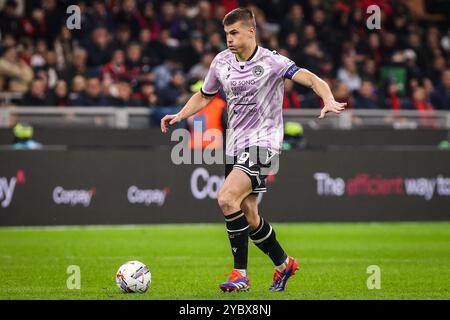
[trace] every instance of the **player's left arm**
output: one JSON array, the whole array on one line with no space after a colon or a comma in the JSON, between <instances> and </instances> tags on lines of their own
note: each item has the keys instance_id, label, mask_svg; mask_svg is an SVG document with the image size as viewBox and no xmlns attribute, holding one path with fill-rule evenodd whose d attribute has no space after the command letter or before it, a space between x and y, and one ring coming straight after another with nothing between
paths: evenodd
<instances>
[{"instance_id":1,"label":"player's left arm","mask_svg":"<svg viewBox=\"0 0 450 320\"><path fill-rule=\"evenodd\" d=\"M340 103L335 100L330 88L326 82L313 73L307 70L302 68L291 78L291 80L301 85L311 88L315 93L321 97L324 103L324 106L321 111L319 118L324 118L325 114L329 112L333 112L338 114L343 110L347 103Z\"/></svg>"}]
</instances>

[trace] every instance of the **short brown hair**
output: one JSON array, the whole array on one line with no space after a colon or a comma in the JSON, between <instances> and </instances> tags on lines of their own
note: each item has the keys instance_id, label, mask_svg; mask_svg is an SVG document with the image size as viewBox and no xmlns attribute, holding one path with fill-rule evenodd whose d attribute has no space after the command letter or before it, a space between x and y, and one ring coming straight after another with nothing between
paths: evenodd
<instances>
[{"instance_id":1,"label":"short brown hair","mask_svg":"<svg viewBox=\"0 0 450 320\"><path fill-rule=\"evenodd\" d=\"M226 14L222 22L224 26L230 25L240 21L245 23L255 28L256 28L256 22L255 17L253 13L250 9L244 8L237 8L233 10Z\"/></svg>"}]
</instances>

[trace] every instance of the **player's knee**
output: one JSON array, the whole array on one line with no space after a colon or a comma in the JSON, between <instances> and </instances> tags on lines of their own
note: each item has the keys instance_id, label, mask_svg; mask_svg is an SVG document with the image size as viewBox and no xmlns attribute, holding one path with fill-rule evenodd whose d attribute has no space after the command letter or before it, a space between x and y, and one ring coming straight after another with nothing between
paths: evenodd
<instances>
[{"instance_id":1,"label":"player's knee","mask_svg":"<svg viewBox=\"0 0 450 320\"><path fill-rule=\"evenodd\" d=\"M225 190L223 191L221 190L218 195L218 203L220 207L224 213L232 213L235 211L239 210L239 205L237 205L237 201L233 194Z\"/></svg>"}]
</instances>

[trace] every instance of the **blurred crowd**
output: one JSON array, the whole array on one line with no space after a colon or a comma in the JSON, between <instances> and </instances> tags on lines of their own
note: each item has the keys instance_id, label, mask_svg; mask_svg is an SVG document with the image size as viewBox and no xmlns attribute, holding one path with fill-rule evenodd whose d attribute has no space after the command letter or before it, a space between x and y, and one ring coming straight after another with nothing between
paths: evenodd
<instances>
[{"instance_id":1,"label":"blurred crowd","mask_svg":"<svg viewBox=\"0 0 450 320\"><path fill-rule=\"evenodd\" d=\"M289 57L301 67L311 70L329 83L337 101L348 102L349 108L372 109L383 108L387 109L450 110L450 0L312 0L282 1L278 0L240 1L235 0L199 1L88 0L72 1L42 0L0 0L0 92L22 93L16 104L30 106L115 106L154 107L183 105L190 96L192 85L204 78L214 55L227 48L221 20L228 11L240 6L250 7L256 15L258 43ZM322 102L311 90L287 81L283 108L319 108ZM381 8L381 29L370 30L365 23L369 15L365 9L375 3ZM65 9L72 4L79 6L81 14L81 29L69 30L65 24L70 15Z\"/></svg>"}]
</instances>

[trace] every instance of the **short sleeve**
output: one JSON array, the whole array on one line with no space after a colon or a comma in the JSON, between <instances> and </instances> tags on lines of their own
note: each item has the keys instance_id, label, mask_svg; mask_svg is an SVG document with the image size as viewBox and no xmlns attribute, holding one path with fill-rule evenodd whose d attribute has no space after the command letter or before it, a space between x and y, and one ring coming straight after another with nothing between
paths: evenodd
<instances>
[{"instance_id":1,"label":"short sleeve","mask_svg":"<svg viewBox=\"0 0 450 320\"><path fill-rule=\"evenodd\" d=\"M219 80L217 76L218 72L217 67L217 55L213 60L211 64L208 72L204 81L203 85L201 89L202 94L206 96L214 96L219 90L221 85Z\"/></svg>"},{"instance_id":2,"label":"short sleeve","mask_svg":"<svg viewBox=\"0 0 450 320\"><path fill-rule=\"evenodd\" d=\"M295 62L288 58L282 55L275 51L273 51L273 57L275 61L277 68L279 76L285 78L292 79L296 73L300 71L302 69L301 68L297 66Z\"/></svg>"}]
</instances>

